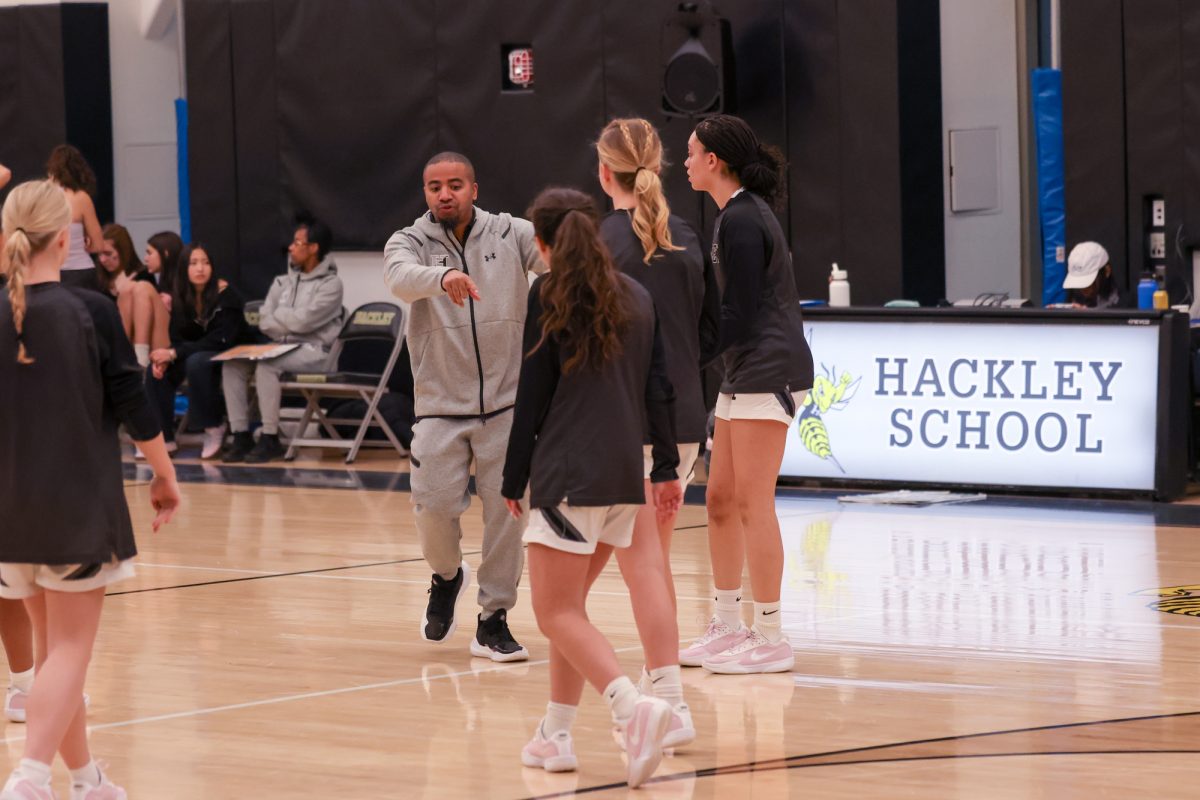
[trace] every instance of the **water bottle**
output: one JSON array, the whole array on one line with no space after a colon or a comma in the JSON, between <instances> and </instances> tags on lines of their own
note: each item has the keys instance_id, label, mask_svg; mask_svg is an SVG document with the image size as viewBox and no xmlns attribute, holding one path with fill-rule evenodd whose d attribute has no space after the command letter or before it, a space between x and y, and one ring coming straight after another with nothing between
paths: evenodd
<instances>
[{"instance_id":1,"label":"water bottle","mask_svg":"<svg viewBox=\"0 0 1200 800\"><path fill-rule=\"evenodd\" d=\"M1147 271L1142 277L1138 284L1137 288L1138 308L1142 310L1151 310L1154 306L1154 295L1158 288L1158 285L1154 278Z\"/></svg>"},{"instance_id":2,"label":"water bottle","mask_svg":"<svg viewBox=\"0 0 1200 800\"><path fill-rule=\"evenodd\" d=\"M1168 294L1165 288L1165 276L1160 275L1156 280L1156 290L1153 294L1152 299L1153 308L1157 310L1166 310L1169 306L1169 299Z\"/></svg>"},{"instance_id":3,"label":"water bottle","mask_svg":"<svg viewBox=\"0 0 1200 800\"><path fill-rule=\"evenodd\" d=\"M829 289L829 306L834 307L850 307L850 285L848 281L848 272L840 269L835 262L832 267Z\"/></svg>"}]
</instances>

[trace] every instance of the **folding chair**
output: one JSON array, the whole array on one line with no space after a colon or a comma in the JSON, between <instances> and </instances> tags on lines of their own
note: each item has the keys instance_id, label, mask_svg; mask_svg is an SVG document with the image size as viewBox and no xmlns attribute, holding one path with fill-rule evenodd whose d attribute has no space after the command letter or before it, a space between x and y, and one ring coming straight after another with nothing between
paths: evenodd
<instances>
[{"instance_id":1,"label":"folding chair","mask_svg":"<svg viewBox=\"0 0 1200 800\"><path fill-rule=\"evenodd\" d=\"M384 302L373 302L359 307L348 318L331 349L324 371L307 373L286 373L282 376L281 389L286 392L297 392L305 398L306 405L295 436L290 441L285 460L294 460L300 446L349 449L345 464L353 463L362 446L393 447L403 457L408 453L378 409L380 399L389 392L388 383L404 343L404 312L398 305ZM391 343L390 353L380 373L368 373L339 371L339 366L347 345L369 340ZM360 399L366 403L367 410L362 420L330 419L319 403L328 398ZM330 438L304 438L310 422L315 419ZM335 429L337 424L358 424L354 439L346 439ZM387 441L365 441L367 430L373 426L383 429Z\"/></svg>"}]
</instances>

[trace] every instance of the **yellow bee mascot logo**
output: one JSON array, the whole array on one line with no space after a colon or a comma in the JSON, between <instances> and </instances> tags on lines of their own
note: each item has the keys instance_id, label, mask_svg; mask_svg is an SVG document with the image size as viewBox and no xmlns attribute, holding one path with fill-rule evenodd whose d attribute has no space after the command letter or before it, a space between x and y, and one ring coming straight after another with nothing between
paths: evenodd
<instances>
[{"instance_id":1,"label":"yellow bee mascot logo","mask_svg":"<svg viewBox=\"0 0 1200 800\"><path fill-rule=\"evenodd\" d=\"M844 409L855 395L862 377L856 379L848 372L837 373L836 367L821 365L822 374L815 377L813 387L806 396L797 424L798 435L806 450L821 459L832 462L841 472L845 471L833 454L832 445L824 418L826 414Z\"/></svg>"},{"instance_id":2,"label":"yellow bee mascot logo","mask_svg":"<svg viewBox=\"0 0 1200 800\"><path fill-rule=\"evenodd\" d=\"M1161 598L1146 607L1166 613L1200 617L1200 584L1196 584L1147 590L1136 593L1143 596L1155 596Z\"/></svg>"}]
</instances>

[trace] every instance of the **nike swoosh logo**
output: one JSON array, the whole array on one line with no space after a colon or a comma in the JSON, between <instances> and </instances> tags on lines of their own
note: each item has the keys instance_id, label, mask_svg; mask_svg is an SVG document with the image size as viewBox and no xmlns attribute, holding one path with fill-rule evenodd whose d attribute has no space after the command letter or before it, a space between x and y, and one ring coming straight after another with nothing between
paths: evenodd
<instances>
[{"instance_id":1,"label":"nike swoosh logo","mask_svg":"<svg viewBox=\"0 0 1200 800\"><path fill-rule=\"evenodd\" d=\"M764 654L764 652L767 648L759 647L750 653L750 659L751 663L760 663L778 657L776 653ZM775 648L772 645L772 650Z\"/></svg>"},{"instance_id":2,"label":"nike swoosh logo","mask_svg":"<svg viewBox=\"0 0 1200 800\"><path fill-rule=\"evenodd\" d=\"M766 616L775 614L779 613L779 609L775 609L777 610L767 612L763 612L762 616Z\"/></svg>"},{"instance_id":3,"label":"nike swoosh logo","mask_svg":"<svg viewBox=\"0 0 1200 800\"><path fill-rule=\"evenodd\" d=\"M651 684L655 684L664 678L666 676L660 676L657 678L653 678L651 682L653 683Z\"/></svg>"}]
</instances>

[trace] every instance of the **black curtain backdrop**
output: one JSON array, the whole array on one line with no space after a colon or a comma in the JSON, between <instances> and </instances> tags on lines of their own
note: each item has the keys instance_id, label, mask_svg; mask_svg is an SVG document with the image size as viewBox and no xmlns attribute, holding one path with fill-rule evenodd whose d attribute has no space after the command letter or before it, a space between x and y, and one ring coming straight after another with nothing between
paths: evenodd
<instances>
[{"instance_id":1,"label":"black curtain backdrop","mask_svg":"<svg viewBox=\"0 0 1200 800\"><path fill-rule=\"evenodd\" d=\"M1167 284L1173 303L1192 296L1192 251L1200 246L1200 4L1175 0L1063 0L1062 9L1067 228L1068 246L1087 240L1097 240L1108 250L1122 289L1132 289L1148 264L1147 197L1158 196L1166 200Z\"/></svg>"},{"instance_id":2,"label":"black curtain backdrop","mask_svg":"<svg viewBox=\"0 0 1200 800\"><path fill-rule=\"evenodd\" d=\"M0 161L14 172L13 184L45 176L45 163L52 148L65 141L79 147L97 174L98 192L95 201L101 221L113 219L113 155L107 5L102 3L74 3L63 5L31 5L0 8Z\"/></svg>"},{"instance_id":3,"label":"black curtain backdrop","mask_svg":"<svg viewBox=\"0 0 1200 800\"><path fill-rule=\"evenodd\" d=\"M379 249L390 234L425 211L420 174L427 158L440 150L459 150L476 162L481 207L522 214L539 189L550 184L580 186L600 198L592 142L608 118L641 115L659 127L672 165L663 179L673 208L709 236L717 208L689 188L682 166L694 121L666 116L661 109L662 22L679 4L674 0L479 0L468 7L439 0L185 0L190 121L192 210L196 235L212 247L220 274L236 279L250 296L260 296L282 268L295 214L303 209L330 223L338 249ZM856 302L877 303L905 295L932 302L943 287L940 86L920 52L939 50L938 0L905 0L925 11L903 27L895 9L882 11L869 0L717 0L716 9L731 22L739 114L790 159L789 199L778 215L790 236L802 296L825 297L831 261L851 270ZM524 44L534 46L536 81L531 92L501 92L502 46ZM901 169L901 160L910 156L917 167Z\"/></svg>"}]
</instances>

